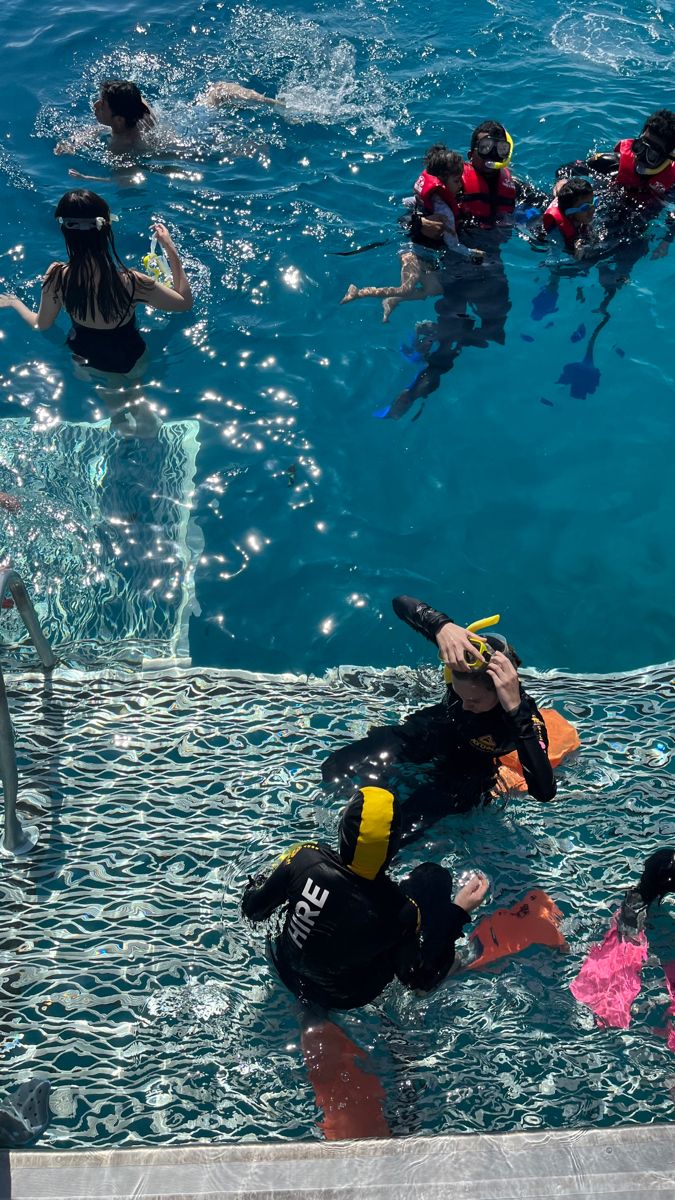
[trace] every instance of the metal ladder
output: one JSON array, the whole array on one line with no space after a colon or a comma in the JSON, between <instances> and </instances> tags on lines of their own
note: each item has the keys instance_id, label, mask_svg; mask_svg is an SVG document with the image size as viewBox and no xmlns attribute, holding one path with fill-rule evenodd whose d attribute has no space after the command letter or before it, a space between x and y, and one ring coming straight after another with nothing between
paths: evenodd
<instances>
[{"instance_id":1,"label":"metal ladder","mask_svg":"<svg viewBox=\"0 0 675 1200\"><path fill-rule=\"evenodd\" d=\"M3 674L0 666L0 778L4 794L4 833L0 849L4 854L17 856L28 853L37 843L37 830L33 827L23 827L16 813L16 805L18 789L18 775L14 737ZM37 653L44 671L51 671L58 661L42 631L38 618L23 581L18 573L11 568L2 568L0 572L0 604L9 590Z\"/></svg>"}]
</instances>

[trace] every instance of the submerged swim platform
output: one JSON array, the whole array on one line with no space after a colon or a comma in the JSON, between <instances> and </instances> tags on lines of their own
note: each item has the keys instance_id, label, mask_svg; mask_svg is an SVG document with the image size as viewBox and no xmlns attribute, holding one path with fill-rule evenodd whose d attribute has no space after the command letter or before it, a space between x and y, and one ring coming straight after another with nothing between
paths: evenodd
<instances>
[{"instance_id":1,"label":"submerged swim platform","mask_svg":"<svg viewBox=\"0 0 675 1200\"><path fill-rule=\"evenodd\" d=\"M349 1142L322 1146L308 1144L237 1146L79 1153L11 1153L0 1189L0 1200L11 1195L12 1200L98 1200L102 1196L123 1200L192 1200L210 1200L301 1197L305 1200L344 1200L379 1194L389 1200L407 1200L411 1194L422 1200L460 1195L464 1200L550 1200L562 1197L609 1197L625 1200L656 1195L662 1200L675 1197L675 1153L671 1127L656 1126L615 1130L417 1138L394 1141Z\"/></svg>"},{"instance_id":2,"label":"submerged swim platform","mask_svg":"<svg viewBox=\"0 0 675 1200\"><path fill-rule=\"evenodd\" d=\"M273 979L264 955L264 934L241 919L238 904L247 876L296 840L334 836L341 797L318 787L319 764L329 749L438 696L439 671L344 669L318 679L172 667L159 660L154 669L57 667L50 688L33 668L20 666L25 649L3 655L21 772L19 809L41 832L37 848L28 858L0 860L0 882L7 929L2 947L0 1000L12 1023L1 1047L7 1092L31 1077L51 1082L51 1121L39 1144L44 1150L319 1138L320 1115L304 1063L296 1003ZM664 1035L668 998L660 972L647 966L629 1030L601 1030L568 989L591 945L604 935L612 911L649 851L675 838L672 802L675 690L672 665L615 677L527 676L525 684L540 702L561 709L579 728L582 748L558 770L559 798L548 806L523 798L444 821L397 860L395 874L428 857L455 869L480 865L494 882L487 908L511 905L533 887L543 887L559 905L569 955L542 946L449 981L424 999L393 985L376 1005L338 1018L341 1027L362 1050L384 1093L384 1115L394 1138L419 1133L490 1133L641 1124L671 1120L675 1062ZM673 935L667 901L655 917L654 943Z\"/></svg>"}]
</instances>

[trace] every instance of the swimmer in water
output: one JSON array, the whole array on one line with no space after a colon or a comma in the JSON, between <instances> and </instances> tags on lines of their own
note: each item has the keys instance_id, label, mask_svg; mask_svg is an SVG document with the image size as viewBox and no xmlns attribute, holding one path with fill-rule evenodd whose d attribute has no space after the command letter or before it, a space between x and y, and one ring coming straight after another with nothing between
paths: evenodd
<instances>
[{"instance_id":1,"label":"swimmer in water","mask_svg":"<svg viewBox=\"0 0 675 1200\"><path fill-rule=\"evenodd\" d=\"M372 1002L396 976L409 988L427 991L441 982L454 962L454 945L468 919L487 893L488 883L484 875L475 872L451 900L451 873L437 864L423 863L411 873L409 899L405 879L398 885L387 874L387 867L399 847L400 807L392 793L378 787L363 787L343 810L339 830L339 852L318 841L297 844L281 856L271 870L250 878L242 900L242 915L255 922L264 921L283 905L283 924L268 939L268 951L283 983L303 1002L325 1008L351 1009ZM425 907L432 908L434 931L427 944L424 934Z\"/></svg>"},{"instance_id":2,"label":"swimmer in water","mask_svg":"<svg viewBox=\"0 0 675 1200\"><path fill-rule=\"evenodd\" d=\"M542 245L551 238L560 239L566 252L577 259L582 259L588 255L591 229L595 214L595 201L593 185L589 179L581 177L574 177L556 182L552 200L544 212L540 228L533 231L532 240L535 248L542 249Z\"/></svg>"},{"instance_id":3,"label":"swimmer in water","mask_svg":"<svg viewBox=\"0 0 675 1200\"><path fill-rule=\"evenodd\" d=\"M102 83L99 96L93 103L93 111L98 124L111 131L107 149L115 155L148 150L147 137L156 124L156 118L150 107L143 98L136 84L128 80L107 80ZM72 138L58 143L55 149L55 154L71 154L91 143L98 134L98 128L91 127Z\"/></svg>"},{"instance_id":4,"label":"swimmer in water","mask_svg":"<svg viewBox=\"0 0 675 1200\"><path fill-rule=\"evenodd\" d=\"M193 307L192 293L175 246L166 227L158 223L153 226L155 237L166 253L173 277L173 287L168 287L137 271L128 269L117 255L112 230L112 215L106 201L94 192L78 188L61 197L54 214L61 228L68 256L68 262L52 262L44 278L38 312L28 308L16 295L0 294L0 307L12 307L33 329L43 331L52 326L63 307L73 322L67 341L76 362L105 373L128 374L144 353L145 343L136 325L135 306L142 303L166 312L185 312Z\"/></svg>"},{"instance_id":5,"label":"swimmer in water","mask_svg":"<svg viewBox=\"0 0 675 1200\"><path fill-rule=\"evenodd\" d=\"M358 287L352 283L340 303L345 304L361 298L372 297L383 298L383 322L387 322L394 308L402 301L414 300L442 294L443 289L439 276L439 269L448 262L446 252L477 263L482 262L484 256L481 250L474 250L460 243L457 235L456 222L458 211L457 194L461 186L464 163L461 155L439 143L432 146L425 154L423 171L415 183L408 232L412 245L405 245L399 252L401 260L401 281L399 287Z\"/></svg>"},{"instance_id":6,"label":"swimmer in water","mask_svg":"<svg viewBox=\"0 0 675 1200\"><path fill-rule=\"evenodd\" d=\"M446 668L446 695L443 702L411 713L401 725L373 727L365 738L335 751L322 765L323 782L332 783L353 775L385 786L398 764L428 765L430 778L416 787L402 807L402 846L421 836L428 828L449 814L467 811L492 801L501 756L516 750L529 794L539 801L551 801L556 793L556 783L547 752L548 736L544 720L533 699L522 689L517 671L520 660L511 646L500 635L489 635L473 641L471 632L456 624L446 615L411 597L398 595L393 602L395 614L435 645Z\"/></svg>"}]
</instances>

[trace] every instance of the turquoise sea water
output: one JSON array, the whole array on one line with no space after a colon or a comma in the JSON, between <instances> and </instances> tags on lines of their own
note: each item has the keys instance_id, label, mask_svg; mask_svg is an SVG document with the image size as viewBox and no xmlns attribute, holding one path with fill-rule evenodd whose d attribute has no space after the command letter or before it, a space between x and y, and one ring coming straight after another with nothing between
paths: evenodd
<instances>
[{"instance_id":1,"label":"turquoise sea water","mask_svg":"<svg viewBox=\"0 0 675 1200\"><path fill-rule=\"evenodd\" d=\"M103 148L71 158L53 156L54 143L86 122L99 79L113 74L137 79L162 117L164 152L142 163L133 182L95 184L119 215L116 240L127 261L139 265L152 216L161 215L175 232L195 286L196 308L185 317L141 316L152 356L142 390L167 421L191 422L192 460L173 499L189 523L188 549L166 533L161 505L166 471L149 442L112 436L89 478L90 500L81 504L76 453L61 455L59 421L94 423L111 415L99 391L76 376L63 343L65 320L48 336L32 334L11 311L0 316L0 454L23 478L24 511L14 520L3 515L6 548L33 579L53 631L78 637L82 631L62 597L77 587L90 635L150 634L143 607L162 610L193 578L197 598L184 610L185 642L196 664L317 671L344 661L381 665L425 659L428 649L391 618L390 596L406 590L466 620L495 610L528 663L582 670L625 669L673 657L669 621L675 566L671 532L673 367L670 304L675 258L641 259L610 305L611 316L593 348L598 388L582 400L559 381L566 363L581 362L604 294L594 267L561 280L556 312L534 322L531 303L548 278L548 268L516 232L503 248L511 299L504 346L466 347L416 420L384 421L373 418L420 370L399 352L419 321L436 318L431 302L402 305L384 327L377 300L339 307L346 285L396 282L399 198L409 192L425 148L436 138L464 150L473 125L488 114L503 119L516 140L515 170L548 187L556 164L636 132L645 114L668 102L675 24L673 4L459 3L442 15L388 0L339 5L122 4L111 23L107 6L34 5L13 0L0 17L8 64L1 87L0 198L4 217L0 261L4 285L36 300L38 276L62 250L52 208L68 184L67 167L105 176L112 166ZM192 102L208 81L231 78L287 98L286 114L250 109L214 113ZM145 566L134 630L104 607L111 576L137 569L139 539L154 519L159 541L142 547ZM389 244L348 259L334 253L386 238Z\"/></svg>"},{"instance_id":2,"label":"turquoise sea water","mask_svg":"<svg viewBox=\"0 0 675 1200\"><path fill-rule=\"evenodd\" d=\"M593 349L593 388L581 399L560 379L567 365L583 363L605 294L595 267L561 278L555 311L532 318L550 269L516 230L502 249L511 291L504 346L466 347L426 404L397 422L374 417L420 370L400 352L420 321L436 319L432 303L402 305L384 326L376 300L339 307L346 285L396 282L399 198L409 192L425 148L438 137L462 151L479 119L502 118L516 140L515 170L546 187L558 163L636 132L648 112L670 103L675 11L671 4L458 3L445 14L383 0L340 6L145 4L62 6L11 1L0 16L7 65L0 88L0 273L4 286L37 300L39 276L62 249L52 210L69 183L68 167L106 176L114 165L102 146L72 159L53 156L53 145L83 124L102 76L136 78L162 118L163 152L138 163L135 178L95 184L120 218L115 237L123 256L138 266L157 215L174 231L195 288L195 311L180 319L139 313L151 353L141 392L163 423L153 437L121 437L115 412L122 401L76 375L64 346L65 320L50 335L34 335L10 312L0 311L0 485L20 497L19 514L2 513L4 550L24 574L54 641L71 660L100 664L130 635L138 655L192 657L194 676L112 676L106 683L63 671L46 699L20 674L12 699L23 781L37 793L25 802L42 830L37 855L2 874L13 926L1 988L16 1018L3 1050L9 1083L43 1071L55 1087L47 1145L203 1138L315 1136L315 1116L291 1000L271 983L261 940L237 916L237 901L254 857L269 858L298 836L333 835L335 812L317 786L317 762L333 746L436 695L437 672L302 681L198 674L201 667L318 673L343 662L373 666L429 661L429 648L391 616L391 595L412 592L465 620L496 611L527 663L579 673L531 680L537 700L555 703L580 725L582 752L561 774L560 803L545 810L526 802L448 822L419 851L456 867L479 862L494 878L493 903L511 904L533 886L547 886L562 908L571 957L534 953L420 1001L396 989L346 1025L372 1055L387 1090L393 1132L502 1129L669 1119L674 1062L661 1033L667 997L653 959L630 1032L599 1031L566 989L644 855L672 837L672 671L638 669L673 659L672 283L675 258L642 258L614 297ZM210 112L192 102L208 83L228 77L286 98L286 111ZM388 244L349 258L336 253L385 239ZM622 680L587 675L638 668ZM2 632L19 635L14 615L6 612Z\"/></svg>"}]
</instances>

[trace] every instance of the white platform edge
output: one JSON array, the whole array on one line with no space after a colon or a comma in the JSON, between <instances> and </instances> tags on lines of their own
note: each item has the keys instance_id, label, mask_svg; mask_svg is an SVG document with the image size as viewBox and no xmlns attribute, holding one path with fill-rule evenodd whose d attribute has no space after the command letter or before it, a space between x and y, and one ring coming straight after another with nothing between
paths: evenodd
<instances>
[{"instance_id":1,"label":"white platform edge","mask_svg":"<svg viewBox=\"0 0 675 1200\"><path fill-rule=\"evenodd\" d=\"M353 1197L377 1196L385 1200L540 1200L571 1197L603 1197L626 1200L654 1195L660 1200L675 1200L675 1128L665 1124L614 1129L452 1136L324 1143L246 1143L170 1148L64 1152L16 1151L0 1153L0 1200L173 1200L259 1200L349 1200Z\"/></svg>"}]
</instances>

